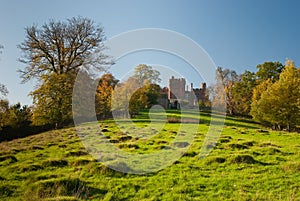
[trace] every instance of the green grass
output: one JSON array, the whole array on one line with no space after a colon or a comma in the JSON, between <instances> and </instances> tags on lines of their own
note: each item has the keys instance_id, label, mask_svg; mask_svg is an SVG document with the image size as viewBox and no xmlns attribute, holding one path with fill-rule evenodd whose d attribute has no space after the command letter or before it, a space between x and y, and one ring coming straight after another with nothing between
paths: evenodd
<instances>
[{"instance_id":1,"label":"green grass","mask_svg":"<svg viewBox=\"0 0 300 201\"><path fill-rule=\"evenodd\" d=\"M296 133L292 133L273 131L267 129L246 119L227 117L224 128L216 146L207 157L199 159L200 150L204 141L210 120L210 115L206 113L201 113L200 125L196 130L194 141L182 157L177 160L171 165L157 172L139 175L122 173L108 168L94 159L87 151L83 145L74 128L51 131L21 139L0 143L0 200L144 200L287 200L300 200L300 136ZM123 128L119 129L113 120L101 121L98 126L102 128L107 139L117 147L127 152L137 154L145 154L158 152L170 145L177 135L186 135L194 131L197 125L194 120L199 117L194 114L185 114L186 118L184 130L179 128L180 122L171 122L161 127L151 127L153 132L148 139L132 135L141 128L151 124L146 113L143 113L134 120L133 124L122 123ZM180 113L168 113L168 118L180 118ZM84 128L94 133L92 124L86 124Z\"/></svg>"}]
</instances>

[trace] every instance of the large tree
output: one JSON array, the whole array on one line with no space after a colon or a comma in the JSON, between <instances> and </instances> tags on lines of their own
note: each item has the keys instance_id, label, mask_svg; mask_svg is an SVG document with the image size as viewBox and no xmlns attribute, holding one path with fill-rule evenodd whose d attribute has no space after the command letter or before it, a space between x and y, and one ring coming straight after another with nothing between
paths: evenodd
<instances>
[{"instance_id":1,"label":"large tree","mask_svg":"<svg viewBox=\"0 0 300 201\"><path fill-rule=\"evenodd\" d=\"M266 84L267 89L262 92L259 99L253 101L252 106L251 113L255 119L263 123L268 123L276 127L280 128L285 127L289 131L299 125L300 117L300 97L299 93L300 89L300 69L294 67L294 63L288 60L285 67L280 75L279 80L272 84L273 83Z\"/></svg>"},{"instance_id":2,"label":"large tree","mask_svg":"<svg viewBox=\"0 0 300 201\"><path fill-rule=\"evenodd\" d=\"M144 64L139 64L139 65L135 67L134 71L134 75L133 76L138 82L139 87L141 87L146 84L157 84L161 82L160 76L160 72L154 69L152 68L154 67Z\"/></svg>"},{"instance_id":3,"label":"large tree","mask_svg":"<svg viewBox=\"0 0 300 201\"><path fill-rule=\"evenodd\" d=\"M106 60L107 56L102 53L104 47L103 43L105 38L102 27L96 24L91 20L83 17L76 17L63 21L56 21L52 20L40 27L40 28L34 25L26 28L26 40L18 46L22 50L23 54L20 59L26 66L24 70L20 70L24 82L32 78L40 78L42 75L51 73L60 74L64 74L72 71L76 71L81 68L103 70L103 64L107 64Z\"/></svg>"},{"instance_id":4,"label":"large tree","mask_svg":"<svg viewBox=\"0 0 300 201\"><path fill-rule=\"evenodd\" d=\"M233 88L236 82L239 81L239 77L235 71L234 70L226 69L228 68L224 69L222 67L218 67L216 70L216 84L213 90L215 94L214 99L216 106L219 105L226 105L228 115L234 115L235 113L234 109L235 109L233 93Z\"/></svg>"},{"instance_id":5,"label":"large tree","mask_svg":"<svg viewBox=\"0 0 300 201\"><path fill-rule=\"evenodd\" d=\"M34 97L35 107L35 114L34 116L44 120L48 119L50 121L42 123L52 123L59 126L64 121L71 117L71 103L73 86L69 86L74 82L76 73L82 68L88 71L101 70L108 64L108 57L103 54L104 47L103 43L105 39L102 26L95 24L92 20L82 17L76 17L63 21L57 21L51 20L40 27L32 26L26 28L26 39L18 47L22 50L23 54L19 60L27 66L24 69L20 70L23 83L34 78L38 80L39 84L37 89L30 94ZM48 105L53 107L44 107Z\"/></svg>"}]
</instances>

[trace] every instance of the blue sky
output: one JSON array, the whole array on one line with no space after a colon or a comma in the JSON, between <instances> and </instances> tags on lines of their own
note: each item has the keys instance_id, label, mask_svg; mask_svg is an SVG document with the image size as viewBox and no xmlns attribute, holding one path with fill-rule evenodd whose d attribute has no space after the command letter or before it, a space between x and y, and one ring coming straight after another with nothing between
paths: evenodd
<instances>
[{"instance_id":1,"label":"blue sky","mask_svg":"<svg viewBox=\"0 0 300 201\"><path fill-rule=\"evenodd\" d=\"M6 85L10 91L8 98L12 104L19 101L24 104L31 104L31 98L26 95L34 88L35 81L20 85L21 80L16 70L25 67L17 61L20 56L20 51L17 47L25 38L24 28L33 24L42 25L50 19L62 20L80 15L91 19L103 25L107 39L116 35L133 29L150 28L162 28L178 32L187 36L203 47L210 56L217 66L233 69L240 73L246 70L256 71L256 65L268 61L279 61L284 63L286 58L293 59L298 66L300 59L300 11L300 1L266 0L199 0L179 1L171 0L131 1L97 0L93 1L59 0L46 1L36 0L21 1L15 0L2 0L0 8L0 42L5 48L0 56L0 82ZM138 55L139 60L128 61L122 64L134 65L140 62L151 63L148 59L143 60L144 56ZM151 62L157 64L160 60L159 58Z\"/></svg>"}]
</instances>

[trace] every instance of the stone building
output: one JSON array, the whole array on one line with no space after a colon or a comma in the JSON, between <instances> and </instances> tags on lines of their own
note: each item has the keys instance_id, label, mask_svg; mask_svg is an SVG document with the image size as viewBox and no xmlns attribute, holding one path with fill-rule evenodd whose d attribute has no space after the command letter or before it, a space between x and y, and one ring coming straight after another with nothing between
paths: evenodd
<instances>
[{"instance_id":1,"label":"stone building","mask_svg":"<svg viewBox=\"0 0 300 201\"><path fill-rule=\"evenodd\" d=\"M206 83L202 83L200 87L201 88L195 88L193 87L193 83L191 83L190 88L186 85L186 80L183 78L175 78L173 75L169 80L169 86L164 88L161 92L161 96L159 100L158 99L159 104L163 106L165 108L169 108L180 109L181 104L185 104L185 106L194 107L198 107L200 102L204 103L206 99Z\"/></svg>"}]
</instances>

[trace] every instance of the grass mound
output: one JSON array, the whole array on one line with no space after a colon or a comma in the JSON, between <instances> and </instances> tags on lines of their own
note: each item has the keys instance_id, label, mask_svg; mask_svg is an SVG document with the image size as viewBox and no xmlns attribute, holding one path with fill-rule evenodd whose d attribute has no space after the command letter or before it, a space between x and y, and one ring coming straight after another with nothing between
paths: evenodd
<instances>
[{"instance_id":1,"label":"grass mound","mask_svg":"<svg viewBox=\"0 0 300 201\"><path fill-rule=\"evenodd\" d=\"M230 144L229 147L233 149L248 149L248 146L242 145L244 144L240 144L232 143L234 144Z\"/></svg>"},{"instance_id":2,"label":"grass mound","mask_svg":"<svg viewBox=\"0 0 300 201\"><path fill-rule=\"evenodd\" d=\"M208 165L215 163L222 163L226 162L226 159L222 157L210 157L205 163Z\"/></svg>"},{"instance_id":3,"label":"grass mound","mask_svg":"<svg viewBox=\"0 0 300 201\"><path fill-rule=\"evenodd\" d=\"M251 156L249 155L238 155L234 157L231 162L234 163L239 164L243 163L250 164L254 164L258 162Z\"/></svg>"},{"instance_id":4,"label":"grass mound","mask_svg":"<svg viewBox=\"0 0 300 201\"><path fill-rule=\"evenodd\" d=\"M40 165L34 164L30 165L27 165L23 167L20 168L20 171L23 172L34 171L41 170L44 168Z\"/></svg>"},{"instance_id":5,"label":"grass mound","mask_svg":"<svg viewBox=\"0 0 300 201\"><path fill-rule=\"evenodd\" d=\"M50 160L45 161L41 164L45 167L63 167L68 165L68 162L66 160L60 159L52 159Z\"/></svg>"},{"instance_id":6,"label":"grass mound","mask_svg":"<svg viewBox=\"0 0 300 201\"><path fill-rule=\"evenodd\" d=\"M7 161L11 163L17 162L18 161L16 157L12 155L2 155L4 156L0 156L0 162Z\"/></svg>"},{"instance_id":7,"label":"grass mound","mask_svg":"<svg viewBox=\"0 0 300 201\"><path fill-rule=\"evenodd\" d=\"M36 194L38 198L56 198L62 196L68 196L70 197L66 199L73 198L88 199L91 194L98 194L103 195L108 192L107 191L90 187L87 183L77 178L62 178L58 179L51 179L38 182L35 185L35 189L31 189L36 192ZM65 199L67 198L62 198Z\"/></svg>"},{"instance_id":8,"label":"grass mound","mask_svg":"<svg viewBox=\"0 0 300 201\"><path fill-rule=\"evenodd\" d=\"M67 158L69 156L83 156L88 155L90 154L86 151L80 150L76 151L71 151L66 154Z\"/></svg>"}]
</instances>

